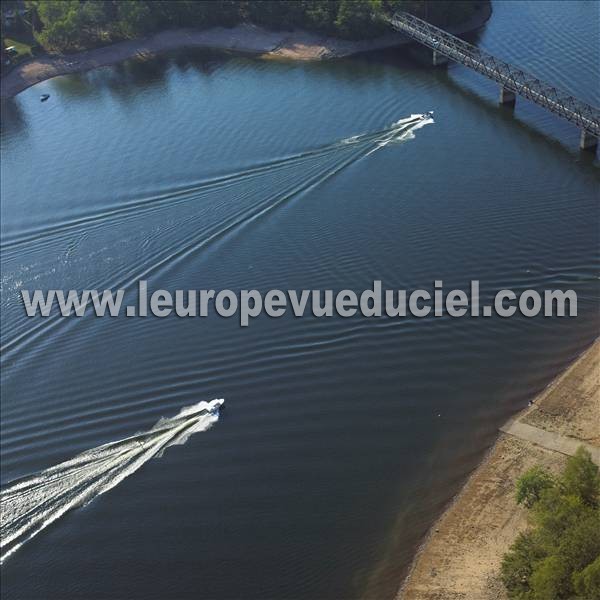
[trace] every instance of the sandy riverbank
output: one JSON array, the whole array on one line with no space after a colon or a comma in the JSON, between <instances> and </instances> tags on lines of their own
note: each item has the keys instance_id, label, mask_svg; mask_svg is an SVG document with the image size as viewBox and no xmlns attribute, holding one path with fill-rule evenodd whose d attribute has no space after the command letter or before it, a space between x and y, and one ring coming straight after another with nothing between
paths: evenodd
<instances>
[{"instance_id":1,"label":"sandy riverbank","mask_svg":"<svg viewBox=\"0 0 600 600\"><path fill-rule=\"evenodd\" d=\"M507 598L499 577L501 558L519 533L527 528L526 510L515 503L515 483L518 477L535 464L542 464L556 473L564 467L567 458L581 443L587 446L596 462L600 462L600 339L594 345L549 386L535 401L533 405L503 427L499 439L452 504L433 527L415 559L409 575L398 594L398 600L503 600Z\"/></svg>"},{"instance_id":2,"label":"sandy riverbank","mask_svg":"<svg viewBox=\"0 0 600 600\"><path fill-rule=\"evenodd\" d=\"M67 55L49 55L31 59L18 65L1 79L0 98L12 97L31 86L50 78L110 65L129 59L146 59L162 53L188 47L245 53L265 57L298 60L319 60L344 57L361 53L394 47L410 42L402 34L393 32L371 40L351 41L328 37L300 30L291 32L271 31L249 24L242 24L232 28L213 28L205 30L181 29L164 31L147 38L120 42L104 47ZM491 16L491 6L487 3L466 22L457 27L449 27L448 31L458 35L479 29Z\"/></svg>"}]
</instances>

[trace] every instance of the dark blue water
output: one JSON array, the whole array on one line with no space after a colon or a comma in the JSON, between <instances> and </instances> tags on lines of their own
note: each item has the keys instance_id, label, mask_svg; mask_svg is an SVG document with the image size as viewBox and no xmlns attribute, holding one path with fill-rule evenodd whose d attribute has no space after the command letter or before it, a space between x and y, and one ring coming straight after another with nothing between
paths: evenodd
<instances>
[{"instance_id":1,"label":"dark blue water","mask_svg":"<svg viewBox=\"0 0 600 600\"><path fill-rule=\"evenodd\" d=\"M215 426L153 460L94 501L63 516L22 547L2 565L2 591L5 598L392 598L423 535L495 439L497 428L592 342L599 329L599 253L598 161L577 151L578 131L539 108L518 100L515 112L496 107L497 88L459 65L435 72L402 49L375 56L318 64L277 62L204 54L128 64L43 82L2 105L2 149L2 483L46 469L91 448L150 429L156 421L198 401L224 397L228 408ZM430 288L436 278L449 290L479 278L485 296L501 288L573 288L579 293L579 315L576 319L522 318L258 318L243 330L234 318L27 319L19 302L19 289L128 288L142 275L154 289L366 289L375 278L394 289ZM499 2L486 28L474 39L486 49L598 105L597 2ZM370 154L371 147L342 145L341 140L388 127L395 120L434 109L436 122Z\"/></svg>"}]
</instances>

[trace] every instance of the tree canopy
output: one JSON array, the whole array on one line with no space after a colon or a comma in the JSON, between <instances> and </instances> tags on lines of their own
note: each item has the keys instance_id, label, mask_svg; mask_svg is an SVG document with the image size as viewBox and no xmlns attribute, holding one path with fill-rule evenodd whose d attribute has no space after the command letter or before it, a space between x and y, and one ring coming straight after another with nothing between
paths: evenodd
<instances>
[{"instance_id":1,"label":"tree canopy","mask_svg":"<svg viewBox=\"0 0 600 600\"><path fill-rule=\"evenodd\" d=\"M249 22L272 29L287 30L297 28L350 39L370 38L389 31L389 27L382 16L395 10L407 10L439 24L445 24L465 20L484 0L458 0L453 2L424 0L28 0L25 5L32 13L31 22L35 24L35 35L40 44L49 50L70 51L97 46L113 41L146 35L165 29L180 27L204 28L214 26L230 27L243 22Z\"/></svg>"},{"instance_id":2,"label":"tree canopy","mask_svg":"<svg viewBox=\"0 0 600 600\"><path fill-rule=\"evenodd\" d=\"M580 447L575 456L569 458L566 468L560 477L555 477L540 467L535 467L526 472L517 482L517 502L523 504L531 510L533 527L519 536L502 560L502 578L510 598L521 600L551 600L574 599L589 600L600 597L600 477L597 466L592 462L590 453Z\"/></svg>"}]
</instances>

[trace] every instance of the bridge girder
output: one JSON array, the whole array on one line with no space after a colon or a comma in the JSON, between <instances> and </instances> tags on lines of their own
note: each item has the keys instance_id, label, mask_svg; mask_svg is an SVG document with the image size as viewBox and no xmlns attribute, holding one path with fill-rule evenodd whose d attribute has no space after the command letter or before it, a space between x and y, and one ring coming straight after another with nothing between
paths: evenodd
<instances>
[{"instance_id":1,"label":"bridge girder","mask_svg":"<svg viewBox=\"0 0 600 600\"><path fill-rule=\"evenodd\" d=\"M435 26L406 12L397 12L388 20L394 28L451 60L458 62L499 83L502 87L528 99L576 125L588 134L600 139L600 111L596 108L522 70Z\"/></svg>"}]
</instances>

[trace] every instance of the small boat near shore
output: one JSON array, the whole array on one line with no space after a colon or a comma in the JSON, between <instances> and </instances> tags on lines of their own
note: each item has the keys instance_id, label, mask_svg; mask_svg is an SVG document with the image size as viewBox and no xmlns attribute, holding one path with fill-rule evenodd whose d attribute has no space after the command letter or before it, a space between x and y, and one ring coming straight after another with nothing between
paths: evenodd
<instances>
[{"instance_id":1,"label":"small boat near shore","mask_svg":"<svg viewBox=\"0 0 600 600\"><path fill-rule=\"evenodd\" d=\"M40 101L43 102L47 101L50 97L50 95L48 94L42 94L40 97Z\"/></svg>"}]
</instances>

